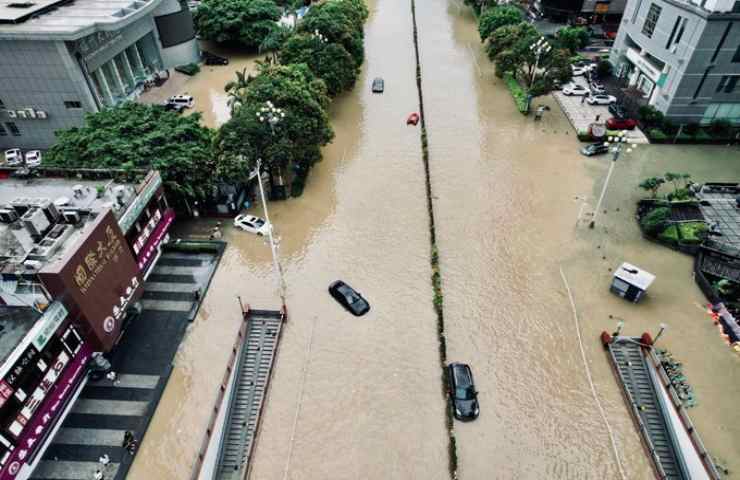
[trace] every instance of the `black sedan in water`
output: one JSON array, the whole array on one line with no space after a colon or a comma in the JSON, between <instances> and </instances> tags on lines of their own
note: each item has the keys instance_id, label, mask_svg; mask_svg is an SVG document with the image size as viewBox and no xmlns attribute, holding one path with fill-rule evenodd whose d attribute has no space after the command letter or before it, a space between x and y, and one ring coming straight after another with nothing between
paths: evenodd
<instances>
[{"instance_id":1,"label":"black sedan in water","mask_svg":"<svg viewBox=\"0 0 740 480\"><path fill-rule=\"evenodd\" d=\"M609 152L609 147L604 143L595 143L587 146L581 149L581 153L586 156L591 156L605 154Z\"/></svg>"},{"instance_id":2,"label":"black sedan in water","mask_svg":"<svg viewBox=\"0 0 740 480\"><path fill-rule=\"evenodd\" d=\"M328 290L332 297L355 316L362 316L370 310L370 307L368 303L359 292L357 292L351 287L339 279L330 285Z\"/></svg>"},{"instance_id":3,"label":"black sedan in water","mask_svg":"<svg viewBox=\"0 0 740 480\"><path fill-rule=\"evenodd\" d=\"M468 365L460 363L452 363L448 365L448 371L449 393L454 417L461 421L477 419L479 413L479 406L471 369Z\"/></svg>"}]
</instances>

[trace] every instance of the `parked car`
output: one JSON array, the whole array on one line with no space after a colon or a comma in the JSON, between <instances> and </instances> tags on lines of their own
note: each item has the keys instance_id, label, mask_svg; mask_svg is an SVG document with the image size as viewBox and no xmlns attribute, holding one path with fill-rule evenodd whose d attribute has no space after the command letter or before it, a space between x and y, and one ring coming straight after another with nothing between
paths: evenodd
<instances>
[{"instance_id":1,"label":"parked car","mask_svg":"<svg viewBox=\"0 0 740 480\"><path fill-rule=\"evenodd\" d=\"M598 94L594 95L592 93L586 100L587 103L591 105L609 105L617 101L616 97L609 95L602 94Z\"/></svg>"},{"instance_id":2,"label":"parked car","mask_svg":"<svg viewBox=\"0 0 740 480\"><path fill-rule=\"evenodd\" d=\"M562 89L563 94L569 96L574 95L578 96L589 95L591 90L579 84L571 83L567 85Z\"/></svg>"},{"instance_id":3,"label":"parked car","mask_svg":"<svg viewBox=\"0 0 740 480\"><path fill-rule=\"evenodd\" d=\"M337 280L330 285L328 289L332 297L346 309L355 316L362 316L370 310L369 304L360 293L356 291L350 286L341 280Z\"/></svg>"},{"instance_id":4,"label":"parked car","mask_svg":"<svg viewBox=\"0 0 740 480\"><path fill-rule=\"evenodd\" d=\"M586 67L582 66L579 66L571 65L572 73L573 76L581 76L585 74L589 71Z\"/></svg>"},{"instance_id":5,"label":"parked car","mask_svg":"<svg viewBox=\"0 0 740 480\"><path fill-rule=\"evenodd\" d=\"M170 103L169 101L165 103L164 107L166 111L173 111L177 113L181 113L185 110L186 106L182 104L178 103Z\"/></svg>"},{"instance_id":6,"label":"parked car","mask_svg":"<svg viewBox=\"0 0 740 480\"><path fill-rule=\"evenodd\" d=\"M204 65L229 65L229 59L214 54L209 52L204 51L203 53Z\"/></svg>"},{"instance_id":7,"label":"parked car","mask_svg":"<svg viewBox=\"0 0 740 480\"><path fill-rule=\"evenodd\" d=\"M449 394L454 417L460 420L473 420L477 418L479 414L479 406L471 369L467 364L457 363L450 363L448 367Z\"/></svg>"},{"instance_id":8,"label":"parked car","mask_svg":"<svg viewBox=\"0 0 740 480\"><path fill-rule=\"evenodd\" d=\"M25 153L25 163L27 167L37 167L41 165L42 159L42 153L38 150L32 150Z\"/></svg>"},{"instance_id":9,"label":"parked car","mask_svg":"<svg viewBox=\"0 0 740 480\"><path fill-rule=\"evenodd\" d=\"M372 85L372 92L375 93L383 93L384 91L384 81L382 78L378 77L373 80Z\"/></svg>"},{"instance_id":10,"label":"parked car","mask_svg":"<svg viewBox=\"0 0 740 480\"><path fill-rule=\"evenodd\" d=\"M249 233L253 233L259 236L265 235L269 233L270 225L262 218L246 214L241 214L234 218L234 226Z\"/></svg>"},{"instance_id":11,"label":"parked car","mask_svg":"<svg viewBox=\"0 0 740 480\"><path fill-rule=\"evenodd\" d=\"M588 156L593 156L608 153L609 149L608 145L604 143L595 143L587 146L581 149L580 151L583 155Z\"/></svg>"},{"instance_id":12,"label":"parked car","mask_svg":"<svg viewBox=\"0 0 740 480\"><path fill-rule=\"evenodd\" d=\"M605 94L606 92L604 85L596 81L592 81L589 85L592 94Z\"/></svg>"},{"instance_id":13,"label":"parked car","mask_svg":"<svg viewBox=\"0 0 740 480\"><path fill-rule=\"evenodd\" d=\"M181 105L186 108L192 108L194 104L194 98L189 95L176 95L171 97L167 100L167 104L172 104Z\"/></svg>"},{"instance_id":14,"label":"parked car","mask_svg":"<svg viewBox=\"0 0 740 480\"><path fill-rule=\"evenodd\" d=\"M636 120L629 118L619 118L611 117L606 122L607 129L612 130L631 130L635 128L637 124Z\"/></svg>"},{"instance_id":15,"label":"parked car","mask_svg":"<svg viewBox=\"0 0 740 480\"><path fill-rule=\"evenodd\" d=\"M20 166L23 162L23 155L21 150L17 148L12 148L14 149L9 149L5 151L5 164L8 166Z\"/></svg>"},{"instance_id":16,"label":"parked car","mask_svg":"<svg viewBox=\"0 0 740 480\"><path fill-rule=\"evenodd\" d=\"M613 103L609 105L608 109L611 114L616 118L624 118L628 115L625 109L622 105L615 103Z\"/></svg>"}]
</instances>

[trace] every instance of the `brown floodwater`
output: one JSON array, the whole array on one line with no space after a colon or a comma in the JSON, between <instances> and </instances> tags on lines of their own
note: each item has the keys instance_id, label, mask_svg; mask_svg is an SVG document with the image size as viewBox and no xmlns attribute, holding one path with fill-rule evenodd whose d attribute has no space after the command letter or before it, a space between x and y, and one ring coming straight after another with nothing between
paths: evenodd
<instances>
[{"instance_id":1,"label":"brown floodwater","mask_svg":"<svg viewBox=\"0 0 740 480\"><path fill-rule=\"evenodd\" d=\"M575 299L586 353L598 394L614 431L620 458L629 479L652 478L651 468L597 335L625 319L625 334L655 333L662 321L670 326L661 341L683 364L700 404L690 412L710 452L736 469L740 468L740 411L736 408L740 375L737 356L723 343L702 306L705 300L691 278L691 258L643 241L633 219L641 178L669 171L689 171L697 181L740 179L738 148L645 146L620 157L594 231L582 219L593 207L608 166L608 158L582 158L572 129L551 98L541 100L552 108L540 123L520 115L480 48L473 16L458 1L428 0L416 3L438 240L443 282L449 360L471 363L480 395L481 416L475 423L455 423L461 479L619 479L607 432L590 392L579 351L571 307L559 272L562 267ZM405 1L375 0L366 28L366 62L356 89L334 101L331 113L337 138L311 173L303 197L270 205L270 216L280 236L280 257L286 275L289 315L253 461L253 479L448 479L446 435L430 277L427 218L418 129L404 126L406 114L418 110L409 3ZM204 431L240 318L236 294L257 309L279 307L268 247L262 240L227 226L224 238L230 243L202 307L177 354L173 375L130 473L132 479L186 479ZM220 124L227 114L223 86L236 68L253 67L254 58L243 57L184 81L209 126ZM610 270L626 259L658 275L644 303L631 305L609 294ZM342 311L325 292L328 284L339 277L365 294L373 310L359 319ZM205 235L213 219L181 227L183 233ZM375 76L385 77L386 93L372 96L368 85Z\"/></svg>"}]
</instances>

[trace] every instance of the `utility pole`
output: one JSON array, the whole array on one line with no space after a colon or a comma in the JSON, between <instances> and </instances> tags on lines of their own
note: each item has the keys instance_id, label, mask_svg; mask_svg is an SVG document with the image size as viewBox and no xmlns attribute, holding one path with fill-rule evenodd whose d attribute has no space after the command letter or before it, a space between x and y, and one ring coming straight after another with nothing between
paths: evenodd
<instances>
[{"instance_id":1,"label":"utility pole","mask_svg":"<svg viewBox=\"0 0 740 480\"><path fill-rule=\"evenodd\" d=\"M616 136L612 137L608 137L608 141L604 144L608 146L613 143L614 147L612 148L613 158L611 163L595 210L588 228L593 229L595 226L595 220L601 208L601 205L606 193L614 167L620 155L622 147L625 143L630 145L625 152L629 153L632 152L632 148L636 148L636 144L630 144L626 136L626 131L622 131Z\"/></svg>"}]
</instances>

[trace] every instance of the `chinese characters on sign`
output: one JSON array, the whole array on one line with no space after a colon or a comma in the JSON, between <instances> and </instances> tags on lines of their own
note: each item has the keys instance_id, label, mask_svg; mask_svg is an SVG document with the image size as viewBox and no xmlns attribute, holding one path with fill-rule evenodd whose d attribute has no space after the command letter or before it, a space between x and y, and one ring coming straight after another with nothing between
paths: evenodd
<instances>
[{"instance_id":1,"label":"chinese characters on sign","mask_svg":"<svg viewBox=\"0 0 740 480\"><path fill-rule=\"evenodd\" d=\"M54 302L47 308L39 322L42 322L42 328L32 342L35 347L40 351L44 348L48 341L58 328L66 317L68 312L61 302Z\"/></svg>"},{"instance_id":2,"label":"chinese characters on sign","mask_svg":"<svg viewBox=\"0 0 740 480\"><path fill-rule=\"evenodd\" d=\"M103 328L105 332L110 334L114 331L116 324L126 312L126 309L139 286L139 280L135 275L131 280L130 284L126 289L124 295L119 298L118 304L113 306L112 315L107 317L106 318L103 323Z\"/></svg>"},{"instance_id":3,"label":"chinese characters on sign","mask_svg":"<svg viewBox=\"0 0 740 480\"><path fill-rule=\"evenodd\" d=\"M119 236L118 237L110 224L105 229L106 239L97 241L95 246L88 251L84 256L84 260L75 268L74 275L75 282L80 289L80 292L84 295L94 282L96 277L108 266L111 261L117 263L124 252L123 242Z\"/></svg>"}]
</instances>

